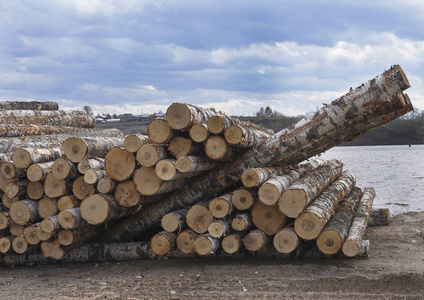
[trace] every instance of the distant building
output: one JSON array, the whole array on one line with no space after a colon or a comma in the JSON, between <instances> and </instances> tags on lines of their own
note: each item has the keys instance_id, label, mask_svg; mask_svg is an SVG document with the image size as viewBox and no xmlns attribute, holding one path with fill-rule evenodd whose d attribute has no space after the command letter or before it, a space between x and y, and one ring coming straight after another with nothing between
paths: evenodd
<instances>
[{"instance_id":1,"label":"distant building","mask_svg":"<svg viewBox=\"0 0 424 300\"><path fill-rule=\"evenodd\" d=\"M166 113L157 113L155 114L154 115L155 119L166 119Z\"/></svg>"}]
</instances>

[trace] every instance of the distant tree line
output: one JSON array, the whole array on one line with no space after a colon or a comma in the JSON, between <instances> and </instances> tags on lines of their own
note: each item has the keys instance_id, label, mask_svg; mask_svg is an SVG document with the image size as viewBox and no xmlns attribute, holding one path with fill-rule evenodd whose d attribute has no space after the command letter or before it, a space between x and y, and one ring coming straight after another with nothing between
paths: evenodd
<instances>
[{"instance_id":1,"label":"distant tree line","mask_svg":"<svg viewBox=\"0 0 424 300\"><path fill-rule=\"evenodd\" d=\"M277 111L273 111L271 107L267 106L266 107L266 108L261 107L257 113L256 114L257 117L279 117L283 116L283 114Z\"/></svg>"}]
</instances>

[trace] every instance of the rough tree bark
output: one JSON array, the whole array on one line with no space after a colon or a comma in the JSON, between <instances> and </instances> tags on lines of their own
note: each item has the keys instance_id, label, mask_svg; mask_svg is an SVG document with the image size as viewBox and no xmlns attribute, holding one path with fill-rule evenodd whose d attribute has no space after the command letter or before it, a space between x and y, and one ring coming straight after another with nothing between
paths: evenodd
<instances>
[{"instance_id":1,"label":"rough tree bark","mask_svg":"<svg viewBox=\"0 0 424 300\"><path fill-rule=\"evenodd\" d=\"M12 157L14 165L19 168L26 168L30 165L36 163L42 163L46 162L53 161L64 156L64 154L61 147L44 148L32 148L26 147L28 148L20 148L15 150Z\"/></svg>"},{"instance_id":2,"label":"rough tree bark","mask_svg":"<svg viewBox=\"0 0 424 300\"><path fill-rule=\"evenodd\" d=\"M31 102L23 101L1 101L0 104L0 109L3 110L46 110L44 111L53 110L57 110L60 108L59 107L58 103L49 101L29 101Z\"/></svg>"},{"instance_id":3,"label":"rough tree bark","mask_svg":"<svg viewBox=\"0 0 424 300\"><path fill-rule=\"evenodd\" d=\"M72 162L77 163L81 162L84 158L103 157L114 147L123 147L124 138L95 137L72 137L67 139L62 143L62 147L65 154L68 159Z\"/></svg>"}]
</instances>

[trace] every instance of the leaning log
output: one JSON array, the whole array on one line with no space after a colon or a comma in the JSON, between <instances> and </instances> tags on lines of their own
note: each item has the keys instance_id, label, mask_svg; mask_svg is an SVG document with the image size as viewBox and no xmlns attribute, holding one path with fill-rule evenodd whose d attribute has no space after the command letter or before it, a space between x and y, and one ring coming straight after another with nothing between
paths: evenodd
<instances>
[{"instance_id":1,"label":"leaning log","mask_svg":"<svg viewBox=\"0 0 424 300\"><path fill-rule=\"evenodd\" d=\"M50 101L1 101L0 104L0 109L3 110L46 110L44 111L52 110L56 110L60 109L58 103Z\"/></svg>"},{"instance_id":2,"label":"leaning log","mask_svg":"<svg viewBox=\"0 0 424 300\"><path fill-rule=\"evenodd\" d=\"M191 205L203 198L212 198L215 193L237 182L244 171L251 167L255 168L266 166L273 162L275 155L281 163L293 164L317 154L314 147L316 140L324 145L320 150L321 152L329 149L343 141L349 141L357 136L389 121L379 117L396 112L408 106L398 98L393 97L409 87L409 83L400 66L396 65L389 70L334 101L312 115L306 117L293 126L281 131L238 157L232 162L210 172L188 183L166 197L164 201L155 203L141 212L127 218L113 228L108 229L102 235L105 240L129 240L145 232L160 222L161 217L167 213ZM295 153L303 154L294 162L291 157ZM343 140L334 140L333 136L343 136ZM402 113L407 112L412 108L408 107Z\"/></svg>"}]
</instances>

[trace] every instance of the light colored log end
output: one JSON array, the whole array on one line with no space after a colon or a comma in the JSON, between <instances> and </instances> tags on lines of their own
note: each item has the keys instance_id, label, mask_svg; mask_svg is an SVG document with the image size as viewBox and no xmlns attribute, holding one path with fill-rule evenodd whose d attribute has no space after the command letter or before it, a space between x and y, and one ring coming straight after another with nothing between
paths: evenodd
<instances>
[{"instance_id":1,"label":"light colored log end","mask_svg":"<svg viewBox=\"0 0 424 300\"><path fill-rule=\"evenodd\" d=\"M299 239L295 232L291 229L286 229L286 228L281 230L274 236L273 241L274 248L279 252L285 254L291 253L293 251L298 247L299 243Z\"/></svg>"},{"instance_id":2,"label":"light colored log end","mask_svg":"<svg viewBox=\"0 0 424 300\"><path fill-rule=\"evenodd\" d=\"M84 140L80 138L76 137L72 137L67 139L62 143L62 147L64 152L66 156L71 162L78 163L82 161L86 155L88 151L88 147Z\"/></svg>"},{"instance_id":3,"label":"light colored log end","mask_svg":"<svg viewBox=\"0 0 424 300\"><path fill-rule=\"evenodd\" d=\"M327 229L329 230L324 230L319 236L317 240L317 245L320 251L325 254L329 254L330 255L335 254L341 250L343 245L343 240L339 233L335 230L331 229Z\"/></svg>"},{"instance_id":4,"label":"light colored log end","mask_svg":"<svg viewBox=\"0 0 424 300\"><path fill-rule=\"evenodd\" d=\"M102 195L94 194L84 199L81 203L80 209L82 217L89 223L95 225L100 224L106 221L108 216L109 210L109 204Z\"/></svg>"},{"instance_id":5,"label":"light colored log end","mask_svg":"<svg viewBox=\"0 0 424 300\"><path fill-rule=\"evenodd\" d=\"M321 221L315 214L308 212L304 212L306 213L303 213L295 220L294 227L296 234L303 239L308 240L316 239L318 237L322 230Z\"/></svg>"},{"instance_id":6,"label":"light colored log end","mask_svg":"<svg viewBox=\"0 0 424 300\"><path fill-rule=\"evenodd\" d=\"M306 194L303 190L289 189L284 191L278 201L278 205L280 210L286 215L291 218L296 218L300 215L307 205L308 202Z\"/></svg>"},{"instance_id":7,"label":"light colored log end","mask_svg":"<svg viewBox=\"0 0 424 300\"><path fill-rule=\"evenodd\" d=\"M177 248L181 251L186 254L190 254L194 252L194 243L197 236L197 234L191 231L184 231L177 235Z\"/></svg>"}]
</instances>

